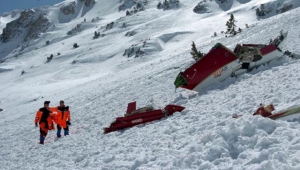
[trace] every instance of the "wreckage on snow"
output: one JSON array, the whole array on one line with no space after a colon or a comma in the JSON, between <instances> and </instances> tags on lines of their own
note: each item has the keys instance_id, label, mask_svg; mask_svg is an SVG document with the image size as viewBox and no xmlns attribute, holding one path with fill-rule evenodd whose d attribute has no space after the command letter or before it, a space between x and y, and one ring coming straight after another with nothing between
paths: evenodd
<instances>
[{"instance_id":1,"label":"wreckage on snow","mask_svg":"<svg viewBox=\"0 0 300 170\"><path fill-rule=\"evenodd\" d=\"M109 127L104 128L104 134L123 129L135 126L140 124L144 124L150 122L164 118L172 115L176 112L180 112L185 109L184 107L176 105L171 104L167 105L164 109L156 109L155 110L153 106L146 106L142 108L136 109L136 102L130 102L132 103L128 103L127 111L125 115L121 117L117 117L110 125Z\"/></svg>"},{"instance_id":2,"label":"wreckage on snow","mask_svg":"<svg viewBox=\"0 0 300 170\"><path fill-rule=\"evenodd\" d=\"M282 57L282 56L286 54L292 57L294 56L288 51L284 53L282 52L281 48L283 44L286 40L288 32L283 33L281 30L281 34L267 45L257 44L237 44L233 52L232 51L220 43L217 43L206 55L184 71L179 73L174 83L177 89L179 87L200 92L199 91L205 87L224 80L229 77L233 77L241 74L261 65Z\"/></svg>"}]
</instances>

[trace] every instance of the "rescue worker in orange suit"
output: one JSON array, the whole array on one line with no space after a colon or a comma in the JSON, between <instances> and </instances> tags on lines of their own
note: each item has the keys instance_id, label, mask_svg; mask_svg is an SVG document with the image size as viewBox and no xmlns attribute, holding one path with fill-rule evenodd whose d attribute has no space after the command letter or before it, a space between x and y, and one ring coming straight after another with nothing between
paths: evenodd
<instances>
[{"instance_id":1,"label":"rescue worker in orange suit","mask_svg":"<svg viewBox=\"0 0 300 170\"><path fill-rule=\"evenodd\" d=\"M61 100L60 103L60 105L54 108L54 111L58 113L56 114L55 118L55 121L57 125L57 137L60 138L61 136L61 130L63 127L64 131L64 136L69 135L69 125L71 125L71 118L70 113L69 106L65 106L63 100Z\"/></svg>"},{"instance_id":2,"label":"rescue worker in orange suit","mask_svg":"<svg viewBox=\"0 0 300 170\"><path fill-rule=\"evenodd\" d=\"M36 115L34 122L35 122L35 126L38 127L38 123L39 123L40 131L40 144L44 144L44 141L47 135L49 129L50 130L55 130L55 128L53 122L53 115L52 111L49 107L50 101L45 101L44 103L44 107L39 109Z\"/></svg>"},{"instance_id":3,"label":"rescue worker in orange suit","mask_svg":"<svg viewBox=\"0 0 300 170\"><path fill-rule=\"evenodd\" d=\"M273 104L272 103L270 104L265 107L261 104L260 106L253 115L260 115L264 117L268 117L272 115L272 111L276 110L275 109Z\"/></svg>"}]
</instances>

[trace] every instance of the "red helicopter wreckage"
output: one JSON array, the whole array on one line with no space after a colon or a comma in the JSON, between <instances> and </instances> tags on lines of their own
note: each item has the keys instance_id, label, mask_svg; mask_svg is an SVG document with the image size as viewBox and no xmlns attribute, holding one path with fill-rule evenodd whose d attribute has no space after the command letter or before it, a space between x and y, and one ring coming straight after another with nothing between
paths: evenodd
<instances>
[{"instance_id":1,"label":"red helicopter wreckage","mask_svg":"<svg viewBox=\"0 0 300 170\"><path fill-rule=\"evenodd\" d=\"M260 115L264 117L269 118L273 120L284 120L293 121L295 119L299 119L300 115L300 106L293 106L277 112L273 113L272 113L275 109L273 105L274 104L271 104L265 107L265 106L261 104L261 105L253 115ZM269 113L267 115L261 114L259 114L259 111L263 109ZM238 118L244 115L233 115L232 118ZM271 106L273 107L270 107Z\"/></svg>"},{"instance_id":2,"label":"red helicopter wreckage","mask_svg":"<svg viewBox=\"0 0 300 170\"><path fill-rule=\"evenodd\" d=\"M163 109L154 109L153 106L147 106L137 109L136 108L136 102L130 102L132 103L128 103L127 111L125 115L122 117L117 117L115 121L111 123L112 124L108 127L104 128L104 134L119 130L126 128L131 127L153 121L161 119L172 115L176 112L180 112L185 109L184 107L176 105L169 104Z\"/></svg>"},{"instance_id":3,"label":"red helicopter wreckage","mask_svg":"<svg viewBox=\"0 0 300 170\"><path fill-rule=\"evenodd\" d=\"M224 80L229 77L233 77L244 73L252 69L269 62L280 58L284 55L294 58L300 58L300 55L294 54L288 51L282 52L281 48L286 40L288 32L284 33L281 31L279 36L268 44L269 45L257 44L237 44L233 52L220 43L217 43L206 55L184 71L179 73L175 80L174 84L176 88L180 87L199 92L204 88L215 83L220 82Z\"/></svg>"}]
</instances>

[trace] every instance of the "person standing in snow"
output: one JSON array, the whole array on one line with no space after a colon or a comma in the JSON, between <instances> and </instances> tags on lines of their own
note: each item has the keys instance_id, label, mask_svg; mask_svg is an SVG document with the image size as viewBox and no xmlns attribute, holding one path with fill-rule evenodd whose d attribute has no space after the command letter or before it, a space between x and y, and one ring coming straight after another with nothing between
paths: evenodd
<instances>
[{"instance_id":1,"label":"person standing in snow","mask_svg":"<svg viewBox=\"0 0 300 170\"><path fill-rule=\"evenodd\" d=\"M270 104L265 107L261 104L261 105L256 111L253 115L260 115L264 117L268 117L272 115L272 111L276 110L275 109L273 104L272 103Z\"/></svg>"},{"instance_id":2,"label":"person standing in snow","mask_svg":"<svg viewBox=\"0 0 300 170\"><path fill-rule=\"evenodd\" d=\"M53 115L52 111L49 107L50 101L45 101L44 103L44 107L39 109L36 115L34 122L36 127L38 127L38 123L39 123L40 131L40 144L44 144L44 141L47 135L49 129L50 130L55 130L55 128L53 122Z\"/></svg>"},{"instance_id":3,"label":"person standing in snow","mask_svg":"<svg viewBox=\"0 0 300 170\"><path fill-rule=\"evenodd\" d=\"M58 106L54 108L54 111L58 113L56 114L55 118L55 121L57 125L57 137L60 138L61 136L61 130L63 127L64 131L64 136L69 135L69 125L71 125L70 120L71 122L71 117L70 113L69 106L65 106L63 100L61 100Z\"/></svg>"}]
</instances>

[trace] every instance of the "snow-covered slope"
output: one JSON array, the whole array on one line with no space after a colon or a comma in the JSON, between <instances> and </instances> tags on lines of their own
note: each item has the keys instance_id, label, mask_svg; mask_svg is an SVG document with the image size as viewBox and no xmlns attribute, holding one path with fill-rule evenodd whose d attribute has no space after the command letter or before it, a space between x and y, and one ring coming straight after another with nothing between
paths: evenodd
<instances>
[{"instance_id":1,"label":"snow-covered slope","mask_svg":"<svg viewBox=\"0 0 300 170\"><path fill-rule=\"evenodd\" d=\"M299 8L257 22L254 5L259 5L261 1L234 0L231 9L212 8L210 13L194 13L193 8L200 2L192 0L180 0L180 9L160 10L156 8L158 1L149 1L144 10L125 17L125 11L118 12L120 0L98 0L93 8L82 16L72 17L68 23L61 22L57 12L61 4L49 8L51 14L49 18L55 23L55 27L30 43L22 50L13 48L0 65L0 107L5 110L0 113L0 169L159 169L300 169L299 131L300 125L297 120L291 122L285 121L275 121L251 115L260 103L273 102L277 111L300 104L299 67L300 61L288 58L284 58L252 71L237 78L230 78L206 89L200 94L182 89L174 90L173 81L179 72L193 62L189 53L192 40L202 52L207 52L215 43L220 42L232 49L236 43L268 43L270 38L274 38L281 29L289 32L289 37L283 49L299 53ZM107 127L117 116L121 116L126 112L127 102L137 101L138 108L151 103L163 108L168 103L178 104L187 108L181 113L176 113L169 118L129 129L104 135L102 128ZM70 135L57 140L54 132L49 132L44 146L38 145L39 133L33 122L36 112L42 105L45 100L51 100L51 106L57 105L60 100L64 100L70 106L72 119L70 129ZM225 30L225 23L233 11L243 32L234 37L225 38L220 32ZM138 57L123 55L124 51L133 45L145 52ZM81 30L71 35L66 34L81 22ZM240 119L230 119L233 114L244 114ZM93 40L94 31L99 31L102 36ZM112 29L106 29L107 24L114 22ZM46 63L50 53L54 55L52 60ZM134 31L135 35L125 36L129 31ZM79 47L73 50L73 43L78 43ZM0 50L5 50L4 45L0 44ZM218 37L211 37L215 31ZM243 28L246 23L251 27ZM26 72L21 75L22 69ZM265 0L265 4L271 1Z\"/></svg>"}]
</instances>

